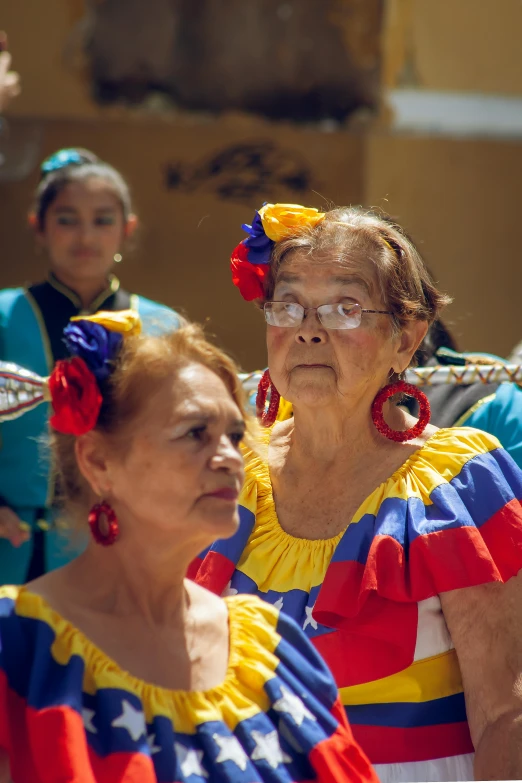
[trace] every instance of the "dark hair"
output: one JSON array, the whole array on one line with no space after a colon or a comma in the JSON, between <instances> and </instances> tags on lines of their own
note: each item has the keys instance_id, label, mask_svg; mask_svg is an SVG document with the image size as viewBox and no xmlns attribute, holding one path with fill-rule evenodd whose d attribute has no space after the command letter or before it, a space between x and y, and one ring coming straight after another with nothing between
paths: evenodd
<instances>
[{"instance_id":1,"label":"dark hair","mask_svg":"<svg viewBox=\"0 0 522 783\"><path fill-rule=\"evenodd\" d=\"M430 326L427 333L416 354L417 362L419 366L425 366L429 361L433 359L440 348L446 348L458 353L459 349L456 341L450 330L441 319L436 319Z\"/></svg>"},{"instance_id":2,"label":"dark hair","mask_svg":"<svg viewBox=\"0 0 522 783\"><path fill-rule=\"evenodd\" d=\"M290 252L299 252L307 254L316 262L333 256L341 260L348 258L364 258L373 263L383 304L393 312L395 328L400 329L407 321L420 320L432 323L438 316L441 309L451 301L450 297L438 290L418 250L402 228L389 217L358 207L334 208L327 212L325 218L315 226L302 229L296 236L277 242L272 250L270 275L266 293L267 300L272 297L281 264Z\"/></svg>"},{"instance_id":3,"label":"dark hair","mask_svg":"<svg viewBox=\"0 0 522 783\"><path fill-rule=\"evenodd\" d=\"M36 217L37 227L42 231L45 226L45 219L47 211L61 191L72 182L85 181L93 177L106 181L111 188L121 204L124 220L127 220L132 211L132 206L129 186L121 174L111 165L102 161L91 151L81 148L73 148L66 150L61 150L49 157L42 163L40 180L34 195L33 211Z\"/></svg>"}]
</instances>

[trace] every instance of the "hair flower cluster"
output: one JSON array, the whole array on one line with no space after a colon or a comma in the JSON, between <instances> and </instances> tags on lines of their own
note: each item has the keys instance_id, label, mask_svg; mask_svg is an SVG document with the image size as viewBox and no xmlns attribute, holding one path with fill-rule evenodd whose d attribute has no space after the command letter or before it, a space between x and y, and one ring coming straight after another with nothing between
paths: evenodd
<instances>
[{"instance_id":1,"label":"hair flower cluster","mask_svg":"<svg viewBox=\"0 0 522 783\"><path fill-rule=\"evenodd\" d=\"M320 213L317 209L291 204L266 204L256 212L251 225L243 223L242 228L248 235L234 250L231 257L231 269L233 283L239 290L245 300L250 301L264 297L266 279L270 270L270 257L275 243L287 238L294 236L307 227L314 227L325 218L325 213Z\"/></svg>"},{"instance_id":2,"label":"hair flower cluster","mask_svg":"<svg viewBox=\"0 0 522 783\"><path fill-rule=\"evenodd\" d=\"M76 316L71 318L71 322L85 321L101 325L110 331L119 333L125 335L138 335L141 331L141 321L138 312L130 309L119 311L101 311L89 316Z\"/></svg>"},{"instance_id":3,"label":"hair flower cluster","mask_svg":"<svg viewBox=\"0 0 522 783\"><path fill-rule=\"evenodd\" d=\"M84 434L95 427L103 400L100 384L107 379L114 368L115 362L125 336L140 334L141 324L138 314L131 310L116 312L100 312L90 316L80 316L73 318L64 331L64 340L72 356L70 360L61 361L56 364L48 383L54 414L51 418L51 424L57 431L78 436Z\"/></svg>"},{"instance_id":4,"label":"hair flower cluster","mask_svg":"<svg viewBox=\"0 0 522 783\"><path fill-rule=\"evenodd\" d=\"M95 377L89 369L84 360L78 357L57 362L49 379L49 388L54 415L50 419L51 426L59 432L80 436L94 428L98 417L102 402L102 397Z\"/></svg>"},{"instance_id":5,"label":"hair flower cluster","mask_svg":"<svg viewBox=\"0 0 522 783\"><path fill-rule=\"evenodd\" d=\"M123 338L121 333L110 331L99 324L88 320L81 320L75 323L71 323L64 329L64 341L71 355L76 356L82 359L98 381L104 381L109 375L111 371L114 357L120 348Z\"/></svg>"}]
</instances>

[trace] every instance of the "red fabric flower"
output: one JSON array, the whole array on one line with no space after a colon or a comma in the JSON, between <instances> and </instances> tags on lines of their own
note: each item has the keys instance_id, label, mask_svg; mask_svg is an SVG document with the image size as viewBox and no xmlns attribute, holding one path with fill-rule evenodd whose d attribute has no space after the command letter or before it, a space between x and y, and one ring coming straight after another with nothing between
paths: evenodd
<instances>
[{"instance_id":1,"label":"red fabric flower","mask_svg":"<svg viewBox=\"0 0 522 783\"><path fill-rule=\"evenodd\" d=\"M102 397L95 377L86 364L84 360L78 357L67 360L58 361L49 379L49 387L54 414L50 420L51 426L59 432L79 436L93 429L96 423L102 402Z\"/></svg>"},{"instance_id":2,"label":"red fabric flower","mask_svg":"<svg viewBox=\"0 0 522 783\"><path fill-rule=\"evenodd\" d=\"M246 301L250 301L264 297L265 293L265 280L269 272L270 267L269 264L252 264L247 260L248 254L248 248L241 242L235 249L232 255L231 260L232 281Z\"/></svg>"}]
</instances>

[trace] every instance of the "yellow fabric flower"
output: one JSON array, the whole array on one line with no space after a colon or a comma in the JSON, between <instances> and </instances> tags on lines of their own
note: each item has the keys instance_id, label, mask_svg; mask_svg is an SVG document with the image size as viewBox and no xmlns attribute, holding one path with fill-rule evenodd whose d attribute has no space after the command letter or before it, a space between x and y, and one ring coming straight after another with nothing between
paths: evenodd
<instances>
[{"instance_id":1,"label":"yellow fabric flower","mask_svg":"<svg viewBox=\"0 0 522 783\"><path fill-rule=\"evenodd\" d=\"M138 312L130 309L119 311L100 311L92 315L83 315L72 317L70 321L86 320L100 325L111 331L120 333L124 335L138 335L141 331L141 321Z\"/></svg>"},{"instance_id":2,"label":"yellow fabric flower","mask_svg":"<svg viewBox=\"0 0 522 783\"><path fill-rule=\"evenodd\" d=\"M258 211L267 237L276 242L294 236L299 233L299 230L307 226L313 227L323 220L326 215L313 208L308 208L300 205L292 204L267 204Z\"/></svg>"}]
</instances>

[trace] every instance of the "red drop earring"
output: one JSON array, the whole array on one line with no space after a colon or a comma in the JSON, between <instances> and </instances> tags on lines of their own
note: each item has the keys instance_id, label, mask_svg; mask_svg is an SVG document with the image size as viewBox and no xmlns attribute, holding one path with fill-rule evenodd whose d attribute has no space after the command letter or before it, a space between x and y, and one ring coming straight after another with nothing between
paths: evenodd
<instances>
[{"instance_id":1,"label":"red drop earring","mask_svg":"<svg viewBox=\"0 0 522 783\"><path fill-rule=\"evenodd\" d=\"M105 501L93 506L88 516L88 521L91 533L96 543L100 544L104 546L109 546L113 544L118 540L120 533L118 520L114 511L108 503ZM103 533L100 526L100 520L102 516L106 516L108 531Z\"/></svg>"},{"instance_id":2,"label":"red drop earring","mask_svg":"<svg viewBox=\"0 0 522 783\"><path fill-rule=\"evenodd\" d=\"M430 420L431 411L429 401L425 394L418 387L399 380L398 382L385 386L377 395L372 403L371 412L373 422L377 430L385 437L396 442L405 442L413 439L419 436L426 428ZM405 431L398 431L394 430L385 422L383 414L383 407L385 402L391 397L399 393L405 394L417 399L420 410L418 422L412 427Z\"/></svg>"},{"instance_id":3,"label":"red drop earring","mask_svg":"<svg viewBox=\"0 0 522 783\"><path fill-rule=\"evenodd\" d=\"M261 424L266 427L272 426L276 420L279 407L280 395L271 380L268 368L263 374L258 386L258 390L256 398L256 406L257 416ZM270 389L270 402L267 410L265 412L266 400Z\"/></svg>"}]
</instances>

